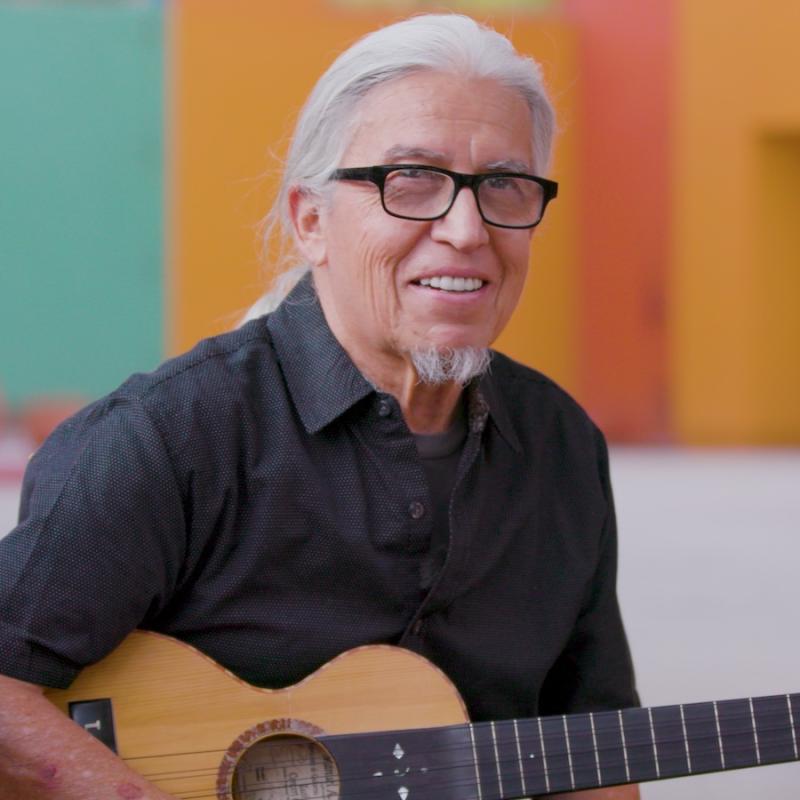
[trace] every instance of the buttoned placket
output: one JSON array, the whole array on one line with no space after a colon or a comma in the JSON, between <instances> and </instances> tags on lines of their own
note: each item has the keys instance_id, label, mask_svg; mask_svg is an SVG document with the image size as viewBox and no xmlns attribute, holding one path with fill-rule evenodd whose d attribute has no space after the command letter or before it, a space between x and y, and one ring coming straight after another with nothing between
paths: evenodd
<instances>
[{"instance_id":1,"label":"buttoned placket","mask_svg":"<svg viewBox=\"0 0 800 800\"><path fill-rule=\"evenodd\" d=\"M470 393L468 414L469 432L459 465L457 478L453 489L448 510L449 540L446 559L436 579L409 623L399 643L410 645L414 638L419 639L423 637L427 619L433 614L447 606L455 597L459 583L458 577L464 567L464 562L469 550L471 532L467 529L469 513L457 514L456 509L467 509L467 497L461 497L466 476L476 465L481 446L481 441L488 417L488 408L479 391L475 389Z\"/></svg>"},{"instance_id":2,"label":"buttoned placket","mask_svg":"<svg viewBox=\"0 0 800 800\"><path fill-rule=\"evenodd\" d=\"M395 398L387 394L377 393L373 408L372 424L379 437L383 438L382 446L390 448L390 453L383 452L378 456L396 465L404 495L401 501L401 512L404 518L400 525L404 549L411 554L425 551L430 543L432 519L429 506L431 501L423 467L416 455L416 447L411 434L405 423Z\"/></svg>"}]
</instances>

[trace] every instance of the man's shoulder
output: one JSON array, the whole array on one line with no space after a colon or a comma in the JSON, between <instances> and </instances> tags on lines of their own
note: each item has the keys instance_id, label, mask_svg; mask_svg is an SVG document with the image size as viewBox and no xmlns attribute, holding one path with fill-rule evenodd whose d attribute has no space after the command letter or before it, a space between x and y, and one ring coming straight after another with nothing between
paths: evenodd
<instances>
[{"instance_id":1,"label":"man's shoulder","mask_svg":"<svg viewBox=\"0 0 800 800\"><path fill-rule=\"evenodd\" d=\"M257 377L275 361L265 317L247 323L240 328L201 340L191 350L165 361L153 371L132 374L110 397L127 397L137 399L144 403L156 402L173 393L184 394L194 388L210 391L226 391L238 383L249 376Z\"/></svg>"},{"instance_id":2,"label":"man's shoulder","mask_svg":"<svg viewBox=\"0 0 800 800\"><path fill-rule=\"evenodd\" d=\"M110 429L134 430L154 424L167 439L170 432L220 429L243 413L243 405L258 405L280 378L265 319L261 317L236 330L204 339L187 352L167 360L152 371L133 374L118 387L90 404L60 425L51 440L83 446L91 437L108 434Z\"/></svg>"},{"instance_id":3,"label":"man's shoulder","mask_svg":"<svg viewBox=\"0 0 800 800\"><path fill-rule=\"evenodd\" d=\"M494 382L506 400L513 406L522 405L527 406L532 402L557 408L564 413L572 414L591 422L587 413L572 395L552 378L533 368L516 361L504 354L495 351L491 364L491 371Z\"/></svg>"}]
</instances>

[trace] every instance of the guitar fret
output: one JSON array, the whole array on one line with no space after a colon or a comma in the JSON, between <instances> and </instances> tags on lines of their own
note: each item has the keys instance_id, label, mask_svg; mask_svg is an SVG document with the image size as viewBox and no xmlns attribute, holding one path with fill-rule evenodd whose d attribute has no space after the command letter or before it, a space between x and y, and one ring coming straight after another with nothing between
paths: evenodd
<instances>
[{"instance_id":1,"label":"guitar fret","mask_svg":"<svg viewBox=\"0 0 800 800\"><path fill-rule=\"evenodd\" d=\"M717 703L719 724L726 750L725 764L727 769L756 766L756 754L750 718L749 705L748 700L728 700Z\"/></svg>"},{"instance_id":2,"label":"guitar fret","mask_svg":"<svg viewBox=\"0 0 800 800\"><path fill-rule=\"evenodd\" d=\"M682 703L679 707L684 741L687 761L687 765L689 774L693 773L692 772L691 755L689 749L689 742L687 733L684 709Z\"/></svg>"},{"instance_id":3,"label":"guitar fret","mask_svg":"<svg viewBox=\"0 0 800 800\"><path fill-rule=\"evenodd\" d=\"M643 781L652 780L658 776L658 770L655 753L655 742L652 725L652 719L648 710L640 708L633 708L620 711L623 723L624 733L624 745L627 757L630 779L634 781Z\"/></svg>"},{"instance_id":4,"label":"guitar fret","mask_svg":"<svg viewBox=\"0 0 800 800\"><path fill-rule=\"evenodd\" d=\"M601 784L596 736L596 731L593 730L593 717L589 714L578 714L568 716L564 719L563 726L568 745L570 788L575 789L595 788Z\"/></svg>"},{"instance_id":5,"label":"guitar fret","mask_svg":"<svg viewBox=\"0 0 800 800\"><path fill-rule=\"evenodd\" d=\"M713 702L713 707L716 727L719 745L721 762L723 771L726 767L723 743L719 718L718 707L717 702Z\"/></svg>"},{"instance_id":6,"label":"guitar fret","mask_svg":"<svg viewBox=\"0 0 800 800\"><path fill-rule=\"evenodd\" d=\"M791 696L787 693L786 699L788 710L793 743L794 757L796 759L800 759L800 755L798 755L798 750L797 737L793 715L792 702Z\"/></svg>"},{"instance_id":7,"label":"guitar fret","mask_svg":"<svg viewBox=\"0 0 800 800\"><path fill-rule=\"evenodd\" d=\"M793 720L786 703L784 697L755 697L753 701L759 733L760 756L764 764L783 762L797 758L796 743L796 737L793 730Z\"/></svg>"},{"instance_id":8,"label":"guitar fret","mask_svg":"<svg viewBox=\"0 0 800 800\"><path fill-rule=\"evenodd\" d=\"M543 737L546 741L547 757L547 769L549 776L550 792L573 790L574 777L570 753L570 742L565 732L563 716L550 716L541 718Z\"/></svg>"},{"instance_id":9,"label":"guitar fret","mask_svg":"<svg viewBox=\"0 0 800 800\"><path fill-rule=\"evenodd\" d=\"M482 794L481 781L478 763L478 759L474 733L474 727L471 723L468 727L470 735L473 757L476 778L477 796L478 800L482 800Z\"/></svg>"},{"instance_id":10,"label":"guitar fret","mask_svg":"<svg viewBox=\"0 0 800 800\"><path fill-rule=\"evenodd\" d=\"M608 785L620 784L626 782L626 772L624 758L624 749L620 726L619 715L615 712L601 712L593 714L594 731L596 743L595 749L599 762L598 772L602 770L603 781Z\"/></svg>"},{"instance_id":11,"label":"guitar fret","mask_svg":"<svg viewBox=\"0 0 800 800\"><path fill-rule=\"evenodd\" d=\"M753 704L753 699L749 697L749 707L752 724L753 736L755 747L757 765L761 765L761 758L760 749Z\"/></svg>"},{"instance_id":12,"label":"guitar fret","mask_svg":"<svg viewBox=\"0 0 800 800\"><path fill-rule=\"evenodd\" d=\"M528 792L527 791L524 772L522 755L519 734L517 721L516 718L513 722L514 733L516 744L517 753L519 766L520 778L523 796L527 796Z\"/></svg>"},{"instance_id":13,"label":"guitar fret","mask_svg":"<svg viewBox=\"0 0 800 800\"><path fill-rule=\"evenodd\" d=\"M684 732L684 721L681 717L679 706L665 706L652 709L652 714L655 736L658 746L658 762L661 777L674 777L688 774L689 763L687 758L686 743Z\"/></svg>"},{"instance_id":14,"label":"guitar fret","mask_svg":"<svg viewBox=\"0 0 800 800\"><path fill-rule=\"evenodd\" d=\"M545 786L548 793L550 792L550 787L549 770L547 760L546 745L544 735L542 718L538 717L538 725L541 747L544 772Z\"/></svg>"},{"instance_id":15,"label":"guitar fret","mask_svg":"<svg viewBox=\"0 0 800 800\"><path fill-rule=\"evenodd\" d=\"M602 778L600 766L599 755L596 730L594 718L594 714L590 712L589 716L594 755L597 774L597 779L598 785L602 785Z\"/></svg>"},{"instance_id":16,"label":"guitar fret","mask_svg":"<svg viewBox=\"0 0 800 800\"><path fill-rule=\"evenodd\" d=\"M500 766L500 758L497 744L496 727L494 722L491 722L491 729L495 761L497 772L500 797L504 797L505 794L503 789L501 769Z\"/></svg>"},{"instance_id":17,"label":"guitar fret","mask_svg":"<svg viewBox=\"0 0 800 800\"><path fill-rule=\"evenodd\" d=\"M575 780L569 734L566 714L562 716L563 723L564 735L566 746L566 751L568 762L570 778L571 788L575 790Z\"/></svg>"},{"instance_id":18,"label":"guitar fret","mask_svg":"<svg viewBox=\"0 0 800 800\"><path fill-rule=\"evenodd\" d=\"M721 751L721 744L715 719L717 712L713 703L695 703L684 706L684 718L688 739L687 743L690 747L692 755L692 771L697 774L721 769L722 758Z\"/></svg>"},{"instance_id":19,"label":"guitar fret","mask_svg":"<svg viewBox=\"0 0 800 800\"><path fill-rule=\"evenodd\" d=\"M520 759L520 766L521 786L525 787L520 796L528 797L546 793L550 788L549 771L546 756L542 725L540 720L536 718L519 720L519 735L517 752Z\"/></svg>"},{"instance_id":20,"label":"guitar fret","mask_svg":"<svg viewBox=\"0 0 800 800\"><path fill-rule=\"evenodd\" d=\"M653 753L656 772L656 778L661 778L657 748L655 731L654 726L652 709L648 708L648 714L650 731L652 742Z\"/></svg>"},{"instance_id":21,"label":"guitar fret","mask_svg":"<svg viewBox=\"0 0 800 800\"><path fill-rule=\"evenodd\" d=\"M622 751L624 759L626 778L629 783L630 781L630 773L628 756L625 738L625 734L622 713L621 709L618 713L620 730L620 734L622 742Z\"/></svg>"}]
</instances>

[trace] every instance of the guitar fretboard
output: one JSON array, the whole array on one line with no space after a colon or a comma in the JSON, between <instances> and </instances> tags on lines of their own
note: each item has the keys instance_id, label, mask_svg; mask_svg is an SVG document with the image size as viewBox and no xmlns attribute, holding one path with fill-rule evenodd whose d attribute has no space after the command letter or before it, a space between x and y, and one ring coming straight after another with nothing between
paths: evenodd
<instances>
[{"instance_id":1,"label":"guitar fretboard","mask_svg":"<svg viewBox=\"0 0 800 800\"><path fill-rule=\"evenodd\" d=\"M433 729L324 738L340 769L343 799L398 798L402 800L500 800L572 790L639 782L799 760L800 694L793 694L692 704L454 726Z\"/></svg>"}]
</instances>

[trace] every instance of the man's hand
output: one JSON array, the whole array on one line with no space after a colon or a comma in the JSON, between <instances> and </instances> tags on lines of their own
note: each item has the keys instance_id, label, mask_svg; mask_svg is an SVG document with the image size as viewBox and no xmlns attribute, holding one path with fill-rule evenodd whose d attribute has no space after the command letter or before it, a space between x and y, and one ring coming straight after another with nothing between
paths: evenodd
<instances>
[{"instance_id":1,"label":"man's hand","mask_svg":"<svg viewBox=\"0 0 800 800\"><path fill-rule=\"evenodd\" d=\"M0 800L141 800L174 800L131 770L106 747L71 721L45 698L40 687L0 675Z\"/></svg>"}]
</instances>

